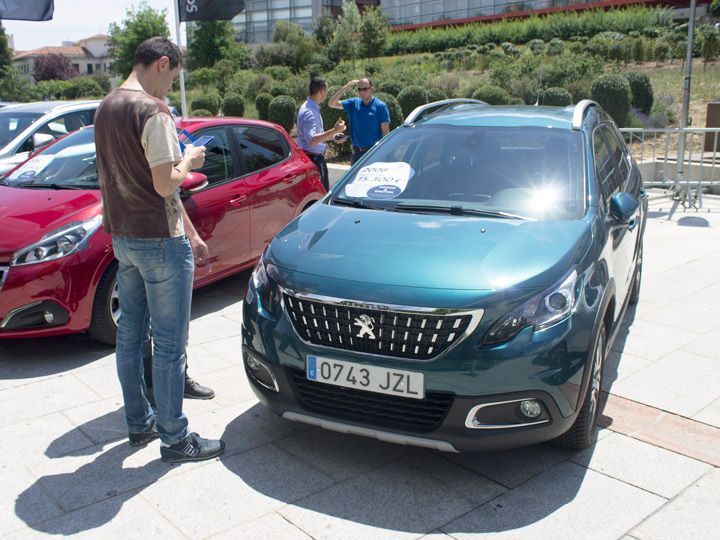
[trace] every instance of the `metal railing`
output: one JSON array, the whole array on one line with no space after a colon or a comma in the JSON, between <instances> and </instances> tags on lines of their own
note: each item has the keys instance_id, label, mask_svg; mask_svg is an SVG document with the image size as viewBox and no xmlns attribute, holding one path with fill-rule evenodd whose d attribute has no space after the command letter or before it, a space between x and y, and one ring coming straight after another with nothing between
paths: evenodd
<instances>
[{"instance_id":1,"label":"metal railing","mask_svg":"<svg viewBox=\"0 0 720 540\"><path fill-rule=\"evenodd\" d=\"M663 188L666 194L686 207L701 208L703 193L720 193L720 128L667 128L663 129L629 128L620 129L630 150L642 173L645 186L651 188ZM685 139L683 156L678 156L678 149L683 146L679 141L683 134Z\"/></svg>"}]
</instances>

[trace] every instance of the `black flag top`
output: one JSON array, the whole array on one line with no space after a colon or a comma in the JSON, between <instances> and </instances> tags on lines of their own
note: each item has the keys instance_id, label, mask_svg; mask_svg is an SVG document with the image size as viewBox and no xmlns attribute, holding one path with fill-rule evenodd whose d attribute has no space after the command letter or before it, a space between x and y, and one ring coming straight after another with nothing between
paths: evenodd
<instances>
[{"instance_id":1,"label":"black flag top","mask_svg":"<svg viewBox=\"0 0 720 540\"><path fill-rule=\"evenodd\" d=\"M39 21L47 21L52 19L54 10L54 0L0 0L0 19Z\"/></svg>"},{"instance_id":2,"label":"black flag top","mask_svg":"<svg viewBox=\"0 0 720 540\"><path fill-rule=\"evenodd\" d=\"M207 20L229 20L239 13L245 8L245 4L244 0L178 0L179 17L181 22Z\"/></svg>"}]
</instances>

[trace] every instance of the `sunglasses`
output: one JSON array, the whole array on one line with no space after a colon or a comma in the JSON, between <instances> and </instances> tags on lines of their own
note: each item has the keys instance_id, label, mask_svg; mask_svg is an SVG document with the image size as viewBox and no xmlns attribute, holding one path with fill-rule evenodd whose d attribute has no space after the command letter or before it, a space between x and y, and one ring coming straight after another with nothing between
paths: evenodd
<instances>
[{"instance_id":1,"label":"sunglasses","mask_svg":"<svg viewBox=\"0 0 720 540\"><path fill-rule=\"evenodd\" d=\"M373 87L357 87L357 90L360 91L366 91L371 89Z\"/></svg>"}]
</instances>

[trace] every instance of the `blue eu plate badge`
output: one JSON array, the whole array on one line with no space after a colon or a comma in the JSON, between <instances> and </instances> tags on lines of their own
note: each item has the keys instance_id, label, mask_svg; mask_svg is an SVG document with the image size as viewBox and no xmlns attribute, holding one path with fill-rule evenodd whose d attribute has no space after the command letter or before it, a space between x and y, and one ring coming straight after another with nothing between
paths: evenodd
<instances>
[{"instance_id":1,"label":"blue eu plate badge","mask_svg":"<svg viewBox=\"0 0 720 540\"><path fill-rule=\"evenodd\" d=\"M317 380L317 369L316 365L317 365L316 357L308 354L307 361L307 378L310 380Z\"/></svg>"}]
</instances>

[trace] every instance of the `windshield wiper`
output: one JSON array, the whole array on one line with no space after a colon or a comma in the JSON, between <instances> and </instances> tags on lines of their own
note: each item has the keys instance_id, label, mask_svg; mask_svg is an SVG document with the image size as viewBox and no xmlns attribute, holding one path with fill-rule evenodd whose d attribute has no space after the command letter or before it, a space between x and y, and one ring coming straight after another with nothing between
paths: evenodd
<instances>
[{"instance_id":1,"label":"windshield wiper","mask_svg":"<svg viewBox=\"0 0 720 540\"><path fill-rule=\"evenodd\" d=\"M368 205L368 204L360 200L354 199L345 199L335 198L330 200L331 203L340 205L351 206L357 208L361 208L377 210L385 210L385 208L372 205Z\"/></svg>"},{"instance_id":2,"label":"windshield wiper","mask_svg":"<svg viewBox=\"0 0 720 540\"><path fill-rule=\"evenodd\" d=\"M398 211L419 212L437 212L448 213L454 215L469 215L485 217L493 217L507 219L511 219L530 220L531 218L506 212L463 207L459 205L446 206L438 205L426 205L402 203L398 203L390 209Z\"/></svg>"},{"instance_id":3,"label":"windshield wiper","mask_svg":"<svg viewBox=\"0 0 720 540\"><path fill-rule=\"evenodd\" d=\"M31 189L57 189L82 190L87 188L82 187L70 184L47 183L41 182L29 182L27 183L22 183L16 184L12 187L26 188Z\"/></svg>"}]
</instances>

